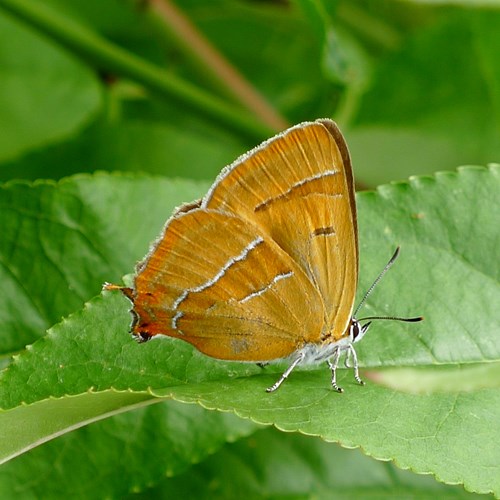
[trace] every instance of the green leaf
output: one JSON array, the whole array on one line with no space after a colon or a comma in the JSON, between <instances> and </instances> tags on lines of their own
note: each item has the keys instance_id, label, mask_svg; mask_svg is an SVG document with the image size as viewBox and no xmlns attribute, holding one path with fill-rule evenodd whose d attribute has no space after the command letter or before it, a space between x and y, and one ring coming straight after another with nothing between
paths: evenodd
<instances>
[{"instance_id":1,"label":"green leaf","mask_svg":"<svg viewBox=\"0 0 500 500\"><path fill-rule=\"evenodd\" d=\"M294 383L267 399L263 391L276 377L252 377L246 380L238 379L233 382L213 382L153 391L160 396L169 394L181 401L198 403L206 407L226 411L234 411L239 415L266 424L272 423L281 430L318 436L327 441L337 442L348 448L360 447L364 453L380 460L393 460L399 467L419 473L432 474L440 481L450 484L463 484L468 491L498 494L500 488L498 468L500 453L496 444L499 438L496 426L491 424L500 418L500 389L482 389L471 393L456 391L435 394L417 395L399 392L371 383L364 387L354 386L351 373L344 373L338 382L347 390L345 395L336 394L328 387L329 379L328 374L302 372L294 377Z\"/></svg>"},{"instance_id":2,"label":"green leaf","mask_svg":"<svg viewBox=\"0 0 500 500\"><path fill-rule=\"evenodd\" d=\"M113 124L97 123L74 139L65 143L49 147L3 165L0 171L0 178L8 179L13 177L31 179L47 177L46 173L50 172L50 178L64 177L70 174L100 170L145 171L149 173L172 177L177 176L194 179L213 179L218 173L223 165L230 163L245 150L246 146L229 134L217 133L214 129L192 130L185 127L181 128L167 123L124 118L119 123Z\"/></svg>"},{"instance_id":3,"label":"green leaf","mask_svg":"<svg viewBox=\"0 0 500 500\"><path fill-rule=\"evenodd\" d=\"M40 336L63 316L81 307L83 303L99 292L104 281L115 281L132 270L136 262L146 253L149 243L156 237L172 209L184 201L197 198L207 188L206 184L146 179L139 176L99 175L91 177L81 176L59 182L38 182L32 185L24 183L9 183L0 190L0 226L3 234L0 240L0 277L3 284L4 299L0 304L0 323L4 326L0 342L0 352L17 351Z\"/></svg>"},{"instance_id":4,"label":"green leaf","mask_svg":"<svg viewBox=\"0 0 500 500\"><path fill-rule=\"evenodd\" d=\"M361 193L358 200L360 235L361 271L358 296L367 289L396 246L401 245L401 257L368 301L360 316L376 314L412 317L423 315L425 319L422 323L404 325L388 322L371 327L383 332L383 338L371 331L357 349L367 366L383 365L425 365L454 363L496 361L500 360L500 345L498 333L500 312L497 306L500 300L500 268L497 257L498 237L496 222L500 204L497 194L500 189L500 166L488 168L464 167L457 172L441 172L432 177L414 177L408 182L380 186L376 192ZM365 260L371 263L376 257L378 270L366 270Z\"/></svg>"},{"instance_id":5,"label":"green leaf","mask_svg":"<svg viewBox=\"0 0 500 500\"><path fill-rule=\"evenodd\" d=\"M110 42L99 35L93 30L86 27L45 4L28 0L1 0L1 7L75 52L81 57L91 61L94 66L107 73L114 73L140 83L150 90L175 101L185 109L190 109L227 126L234 128L247 137L253 139L272 134L272 130L240 109L228 104L223 100L180 78L171 72L166 72L161 68Z\"/></svg>"},{"instance_id":6,"label":"green leaf","mask_svg":"<svg viewBox=\"0 0 500 500\"><path fill-rule=\"evenodd\" d=\"M361 447L369 455L385 460L394 460L399 466L423 473L432 473L442 482L464 484L469 491L500 493L498 428L490 423L500 419L500 387L476 384L474 392L465 392L459 388L428 394L410 394L372 383L363 388L355 385L348 371L339 377L347 392L341 396L330 390L327 368L296 371L276 394L268 395L262 390L273 382L282 366L262 369L253 365L222 362L201 355L184 342L167 339L137 346L128 336L128 302L118 294L106 293L55 327L47 335L17 357L3 373L0 382L0 405L15 410L22 402L35 403L54 396L65 402L65 395L80 395L90 391L151 391L155 396L199 403L206 407L232 412L263 424L272 423L280 429L317 435L350 447ZM361 193L358 197L361 249L361 291L366 288L397 244L403 246L400 260L369 300L365 314L424 314L426 321L418 325L384 324L375 325L360 345L358 354L362 365L374 367L401 365L432 368L436 363L459 369L463 364L500 361L498 307L499 300L496 217L499 206L500 168L468 167L456 173L445 173L382 187L376 193ZM76 178L68 183L87 186L79 192L93 199L106 199L114 177L100 175L95 178ZM123 206L115 206L115 214L124 209L154 218L155 206L149 196L123 197ZM121 218L120 230L130 234L127 216ZM153 178L148 185L152 193L158 180ZM76 425L79 417L77 410L72 417ZM68 430L62 422L60 432ZM145 194L147 180L142 179Z\"/></svg>"},{"instance_id":7,"label":"green leaf","mask_svg":"<svg viewBox=\"0 0 500 500\"><path fill-rule=\"evenodd\" d=\"M201 461L218 450L227 442L232 442L252 432L258 426L247 420L240 419L231 414L207 411L196 405L187 405L170 401L115 416L74 431L31 451L0 467L0 498L12 498L14 491L16 498L62 498L70 491L72 498L120 498L133 491L139 491L157 483L165 477L183 473L193 464ZM135 400L136 406L153 402L151 396L109 391L66 398L58 402L56 408L51 408L53 401L49 400L37 403L37 409L21 406L12 411L12 420L3 419L1 430L3 449L18 445L19 418L31 430L32 443L38 444L36 439L57 422L66 418L72 405L81 412L82 418L90 412L95 413L98 408L105 411L107 406L122 399L121 411Z\"/></svg>"},{"instance_id":8,"label":"green leaf","mask_svg":"<svg viewBox=\"0 0 500 500\"><path fill-rule=\"evenodd\" d=\"M212 4L208 15L205 2L184 3L182 7L185 13L210 40L267 99L293 122L316 116L326 116L331 114L339 91L323 78L321 63L322 46L314 29L294 6L287 8L268 2L258 5L250 3L221 1Z\"/></svg>"},{"instance_id":9,"label":"green leaf","mask_svg":"<svg viewBox=\"0 0 500 500\"><path fill-rule=\"evenodd\" d=\"M1 464L59 435L61 429L68 430L77 428L117 413L139 407L154 399L148 394L134 393L130 391L120 392L111 390L98 393L90 392L76 396L62 398L58 400L48 399L29 405L21 405L11 410L1 412L0 417L2 424L0 438L0 447L2 451L0 459ZM18 433L19 421L23 423L23 433ZM75 420L75 414L79 415L78 420ZM57 413L57 420L53 417Z\"/></svg>"},{"instance_id":10,"label":"green leaf","mask_svg":"<svg viewBox=\"0 0 500 500\"><path fill-rule=\"evenodd\" d=\"M211 498L233 499L244 494L245 498L325 498L345 499L368 498L408 498L428 499L475 498L472 494L465 492L462 488L442 485L427 476L419 476L400 470L392 464L371 460L358 450L348 450L306 436L279 433L274 429L266 429L256 433L250 437L225 447L212 457L177 477L165 479L157 486L133 497L163 499L183 497L194 498L206 496L208 492Z\"/></svg>"},{"instance_id":11,"label":"green leaf","mask_svg":"<svg viewBox=\"0 0 500 500\"><path fill-rule=\"evenodd\" d=\"M466 7L488 7L499 8L498 0L407 0L408 3L436 5L454 5Z\"/></svg>"},{"instance_id":12,"label":"green leaf","mask_svg":"<svg viewBox=\"0 0 500 500\"><path fill-rule=\"evenodd\" d=\"M500 61L498 57L498 38L495 34L500 31L500 12L477 9L444 14L426 28L417 31L407 38L401 49L377 65L372 83L361 101L354 122L346 133L353 155L353 161L359 178L368 186L417 173L430 173L438 169L449 169L458 164L479 164L498 160L500 156L500 103L499 99Z\"/></svg>"},{"instance_id":13,"label":"green leaf","mask_svg":"<svg viewBox=\"0 0 500 500\"><path fill-rule=\"evenodd\" d=\"M404 368L390 368L367 374L374 381L400 391L425 394L431 392L441 392L445 393L459 390L469 392L485 388L500 388L500 363L491 363L470 364L462 365L445 365L430 369L426 367Z\"/></svg>"},{"instance_id":14,"label":"green leaf","mask_svg":"<svg viewBox=\"0 0 500 500\"><path fill-rule=\"evenodd\" d=\"M74 134L85 125L101 106L101 92L99 82L90 70L45 39L3 13L0 13L0 44L3 48L0 52L0 65L2 72L0 85L0 161L14 158L34 149L66 138Z\"/></svg>"}]
</instances>

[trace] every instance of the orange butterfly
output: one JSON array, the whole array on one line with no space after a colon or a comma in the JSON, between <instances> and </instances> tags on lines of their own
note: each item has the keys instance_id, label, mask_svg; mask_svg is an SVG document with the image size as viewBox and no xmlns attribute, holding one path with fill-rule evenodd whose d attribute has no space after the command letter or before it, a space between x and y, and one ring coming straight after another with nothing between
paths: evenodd
<instances>
[{"instance_id":1,"label":"orange butterfly","mask_svg":"<svg viewBox=\"0 0 500 500\"><path fill-rule=\"evenodd\" d=\"M355 378L360 384L357 359L353 344L362 339L371 322L362 325L355 317L359 308L378 281L395 260L396 252L354 313L353 309L358 277L358 235L353 176L347 146L334 121L324 119L297 125L263 143L223 169L206 195L199 201L179 207L167 222L161 235L143 261L137 265L133 289L106 284L106 290L120 289L133 303L132 333L142 342L160 334L188 341L204 354L219 359L262 363L289 357L291 365L268 392L276 390L299 363L327 361L331 369L333 389L342 392L336 382L336 371L340 356L344 352L352 358ZM362 320L395 319L405 321L419 321L423 318L391 318L369 317Z\"/></svg>"}]
</instances>

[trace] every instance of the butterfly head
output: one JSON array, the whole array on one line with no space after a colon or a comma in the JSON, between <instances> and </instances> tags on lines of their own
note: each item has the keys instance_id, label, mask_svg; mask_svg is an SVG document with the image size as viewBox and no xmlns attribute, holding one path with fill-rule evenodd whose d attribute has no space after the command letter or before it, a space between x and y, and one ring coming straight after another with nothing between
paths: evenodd
<instances>
[{"instance_id":1,"label":"butterfly head","mask_svg":"<svg viewBox=\"0 0 500 500\"><path fill-rule=\"evenodd\" d=\"M352 318L350 327L349 332L349 337L351 344L359 341L363 338L371 324L371 321L363 325L362 326L356 318Z\"/></svg>"}]
</instances>

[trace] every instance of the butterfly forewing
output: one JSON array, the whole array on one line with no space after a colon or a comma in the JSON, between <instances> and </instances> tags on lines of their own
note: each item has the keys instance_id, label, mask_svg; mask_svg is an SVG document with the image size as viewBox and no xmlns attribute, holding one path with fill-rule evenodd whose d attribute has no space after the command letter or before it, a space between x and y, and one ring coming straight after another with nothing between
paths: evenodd
<instances>
[{"instance_id":1,"label":"butterfly forewing","mask_svg":"<svg viewBox=\"0 0 500 500\"><path fill-rule=\"evenodd\" d=\"M134 288L134 309L138 319L132 329L138 335L145 331L150 335L163 334L187 340L205 354L222 359L263 361L287 356L309 342L319 342L324 320L323 302L315 287L294 260L268 236L251 223L233 215L194 207L178 211L165 227L164 233L145 261L139 265Z\"/></svg>"},{"instance_id":2,"label":"butterfly forewing","mask_svg":"<svg viewBox=\"0 0 500 500\"><path fill-rule=\"evenodd\" d=\"M337 340L345 334L350 320L357 282L358 262L357 230L352 173L348 151L342 136L333 122L324 120L295 127L259 146L227 168L222 172L201 204L204 208L232 213L251 222L272 239L292 258L308 277L321 296L324 304L325 324L322 340Z\"/></svg>"}]
</instances>

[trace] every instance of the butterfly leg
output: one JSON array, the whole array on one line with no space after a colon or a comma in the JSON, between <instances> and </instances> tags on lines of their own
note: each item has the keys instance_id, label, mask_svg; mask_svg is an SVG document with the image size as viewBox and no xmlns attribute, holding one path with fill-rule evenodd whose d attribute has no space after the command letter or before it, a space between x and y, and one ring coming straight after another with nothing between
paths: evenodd
<instances>
[{"instance_id":1,"label":"butterfly leg","mask_svg":"<svg viewBox=\"0 0 500 500\"><path fill-rule=\"evenodd\" d=\"M351 355L352 357L351 351L352 350L348 349L346 354L344 362L344 366L347 368L352 368L351 361Z\"/></svg>"},{"instance_id":2,"label":"butterfly leg","mask_svg":"<svg viewBox=\"0 0 500 500\"><path fill-rule=\"evenodd\" d=\"M305 355L305 354L301 352L297 357L282 375L281 377L275 384L265 390L269 393L276 391L286 379L288 376L299 363L304 359Z\"/></svg>"},{"instance_id":3,"label":"butterfly leg","mask_svg":"<svg viewBox=\"0 0 500 500\"><path fill-rule=\"evenodd\" d=\"M353 362L354 376L356 381L361 385L365 385L364 381L360 378L359 373L357 354L356 354L355 350L352 345L349 345L348 350L348 354L350 354L352 358Z\"/></svg>"},{"instance_id":4,"label":"butterfly leg","mask_svg":"<svg viewBox=\"0 0 500 500\"><path fill-rule=\"evenodd\" d=\"M341 350L340 348L336 348L334 352L332 357L332 361L328 358L327 363L331 371L332 375L331 382L333 389L342 394L343 390L343 389L337 385L336 380L336 372L338 365L339 360L340 358Z\"/></svg>"}]
</instances>

